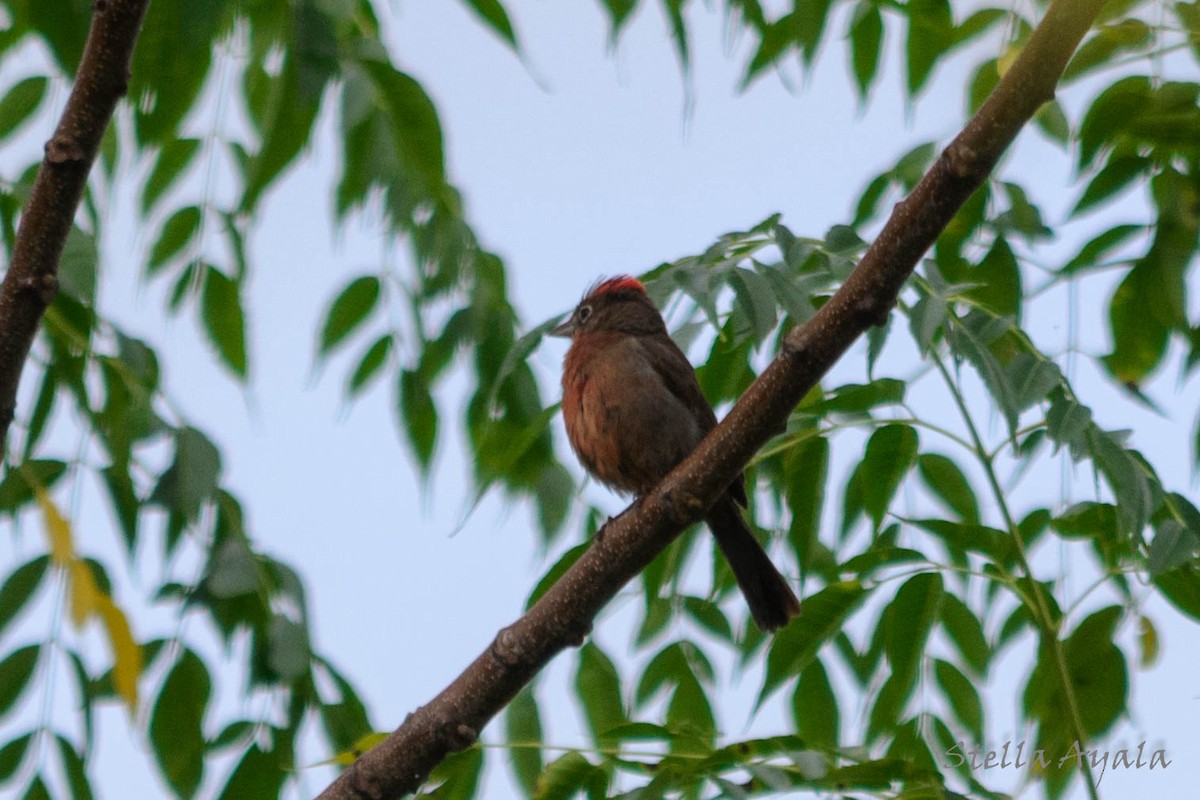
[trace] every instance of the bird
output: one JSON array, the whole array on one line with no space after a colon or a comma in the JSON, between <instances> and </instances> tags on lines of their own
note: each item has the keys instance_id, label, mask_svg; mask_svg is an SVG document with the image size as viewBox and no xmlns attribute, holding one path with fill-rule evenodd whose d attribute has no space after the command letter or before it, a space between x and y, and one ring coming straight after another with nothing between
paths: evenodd
<instances>
[{"instance_id":1,"label":"bird","mask_svg":"<svg viewBox=\"0 0 1200 800\"><path fill-rule=\"evenodd\" d=\"M597 281L565 320L549 334L570 339L562 371L562 412L569 442L585 470L602 484L627 495L644 496L695 448L717 422L712 406L704 396L691 363L670 336L664 320L640 281L626 274ZM800 612L799 600L752 533L740 511L748 504L743 474L738 476L706 514L705 520L730 567L756 624L766 633L777 631Z\"/></svg>"}]
</instances>

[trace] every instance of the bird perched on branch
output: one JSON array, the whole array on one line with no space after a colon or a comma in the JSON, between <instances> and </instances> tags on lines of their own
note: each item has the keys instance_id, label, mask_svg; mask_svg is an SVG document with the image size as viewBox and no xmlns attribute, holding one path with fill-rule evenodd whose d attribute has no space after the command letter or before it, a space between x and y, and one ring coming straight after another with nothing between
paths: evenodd
<instances>
[{"instance_id":1,"label":"bird perched on branch","mask_svg":"<svg viewBox=\"0 0 1200 800\"><path fill-rule=\"evenodd\" d=\"M551 331L551 335L571 338L563 369L563 414L569 441L588 473L611 488L640 497L648 492L693 450L716 423L715 414L702 392L690 362L668 334L665 322L640 282L626 275L605 280L593 286L566 321ZM769 633L783 627L799 610L801 604L747 526L739 508L747 505L744 477L740 475L707 513L706 519L758 626Z\"/></svg>"}]
</instances>

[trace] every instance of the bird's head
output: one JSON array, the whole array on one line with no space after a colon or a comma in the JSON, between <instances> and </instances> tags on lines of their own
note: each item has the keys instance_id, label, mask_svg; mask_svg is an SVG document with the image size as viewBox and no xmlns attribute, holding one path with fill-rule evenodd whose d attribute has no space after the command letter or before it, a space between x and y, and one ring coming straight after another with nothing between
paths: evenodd
<instances>
[{"instance_id":1,"label":"bird's head","mask_svg":"<svg viewBox=\"0 0 1200 800\"><path fill-rule=\"evenodd\" d=\"M568 338L591 332L614 332L635 335L651 335L666 332L665 323L647 293L642 283L628 274L600 280L589 289L584 297L565 321L550 331L550 335Z\"/></svg>"}]
</instances>

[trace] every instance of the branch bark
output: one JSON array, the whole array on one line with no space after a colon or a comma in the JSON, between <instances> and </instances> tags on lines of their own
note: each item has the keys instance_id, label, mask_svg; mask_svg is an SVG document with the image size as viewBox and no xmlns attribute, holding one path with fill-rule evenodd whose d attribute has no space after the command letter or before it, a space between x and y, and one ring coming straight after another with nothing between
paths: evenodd
<instances>
[{"instance_id":1,"label":"branch bark","mask_svg":"<svg viewBox=\"0 0 1200 800\"><path fill-rule=\"evenodd\" d=\"M429 704L417 709L390 736L351 765L320 795L321 800L381 800L414 792L444 756L474 744L482 727L560 650L583 643L597 612L687 526L697 521L766 441L782 428L797 403L866 328L885 321L905 280L963 203L980 186L1019 131L1043 103L1049 100L1069 59L1105 0L1055 0L1023 51L985 103L906 199L896 206L885 227L843 286L807 324L788 333L780 352L715 430L652 492L603 529L589 549L523 617L499 633L491 646Z\"/></svg>"},{"instance_id":2,"label":"branch bark","mask_svg":"<svg viewBox=\"0 0 1200 800\"><path fill-rule=\"evenodd\" d=\"M45 144L45 154L28 203L21 216L9 268L0 287L0 454L6 449L8 431L15 413L16 399L21 373L43 314L58 291L58 265L100 143L117 104L127 91L133 50L150 0L94 0L92 23L76 80L54 134Z\"/></svg>"}]
</instances>

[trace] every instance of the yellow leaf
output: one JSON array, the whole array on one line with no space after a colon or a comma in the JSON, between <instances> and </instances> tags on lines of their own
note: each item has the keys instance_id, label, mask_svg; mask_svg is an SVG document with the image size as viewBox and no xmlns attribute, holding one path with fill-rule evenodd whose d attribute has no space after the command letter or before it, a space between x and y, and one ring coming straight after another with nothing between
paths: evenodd
<instances>
[{"instance_id":1,"label":"yellow leaf","mask_svg":"<svg viewBox=\"0 0 1200 800\"><path fill-rule=\"evenodd\" d=\"M72 534L70 524L62 515L50 496L44 489L39 487L36 491L38 503L42 510L45 520L46 533L50 548L52 560L56 565L65 566L75 558Z\"/></svg>"},{"instance_id":2,"label":"yellow leaf","mask_svg":"<svg viewBox=\"0 0 1200 800\"><path fill-rule=\"evenodd\" d=\"M1159 640L1156 628L1151 620L1145 616L1139 616L1139 632L1138 637L1141 651L1140 658L1140 666L1143 670L1148 669L1157 661L1159 653Z\"/></svg>"},{"instance_id":3,"label":"yellow leaf","mask_svg":"<svg viewBox=\"0 0 1200 800\"><path fill-rule=\"evenodd\" d=\"M67 573L69 584L70 610L72 621L77 628L81 627L94 613L100 610L99 605L102 600L107 600L95 582L94 575L89 565L81 559L73 558L68 565Z\"/></svg>"},{"instance_id":4,"label":"yellow leaf","mask_svg":"<svg viewBox=\"0 0 1200 800\"><path fill-rule=\"evenodd\" d=\"M138 704L138 682L142 669L142 650L133 637L126 617L107 595L99 594L98 609L106 628L114 658L113 676L115 689L125 702L131 715L136 715Z\"/></svg>"},{"instance_id":5,"label":"yellow leaf","mask_svg":"<svg viewBox=\"0 0 1200 800\"><path fill-rule=\"evenodd\" d=\"M387 738L389 734L380 732L364 734L354 744L350 750L340 752L332 758L312 766L321 766L333 764L347 766L354 763L367 751Z\"/></svg>"},{"instance_id":6,"label":"yellow leaf","mask_svg":"<svg viewBox=\"0 0 1200 800\"><path fill-rule=\"evenodd\" d=\"M1023 49L1024 43L1011 43L1006 48L1004 52L997 60L997 71L1000 77L1003 77L1011 67Z\"/></svg>"}]
</instances>

